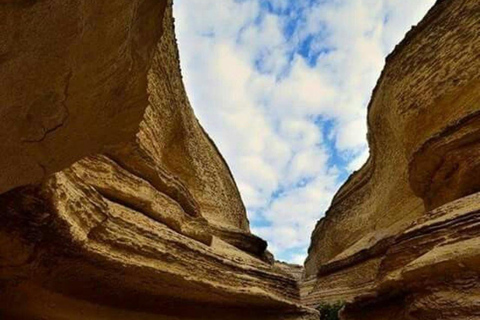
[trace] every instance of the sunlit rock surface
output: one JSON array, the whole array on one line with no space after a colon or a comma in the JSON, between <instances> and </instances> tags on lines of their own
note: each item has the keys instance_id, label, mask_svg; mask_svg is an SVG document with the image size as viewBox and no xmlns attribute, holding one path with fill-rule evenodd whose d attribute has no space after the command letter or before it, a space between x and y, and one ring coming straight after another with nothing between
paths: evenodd
<instances>
[{"instance_id":1,"label":"sunlit rock surface","mask_svg":"<svg viewBox=\"0 0 480 320\"><path fill-rule=\"evenodd\" d=\"M480 3L476 0L446 0L437 2L420 24L412 30L389 57L370 102L368 115L370 158L363 168L351 176L335 197L326 217L319 222L314 230L305 269L303 288L305 304L315 306L322 302L346 301L351 303L344 312L345 319L472 319L480 315L478 283L480 254L480 234L478 212L480 201L479 164L480 138Z\"/></svg>"}]
</instances>

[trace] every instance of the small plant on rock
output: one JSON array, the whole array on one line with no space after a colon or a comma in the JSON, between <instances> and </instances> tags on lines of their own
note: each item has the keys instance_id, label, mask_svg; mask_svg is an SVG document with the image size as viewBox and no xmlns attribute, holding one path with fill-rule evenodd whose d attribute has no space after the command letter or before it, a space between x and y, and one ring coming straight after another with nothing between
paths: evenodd
<instances>
[{"instance_id":1,"label":"small plant on rock","mask_svg":"<svg viewBox=\"0 0 480 320\"><path fill-rule=\"evenodd\" d=\"M339 318L339 314L338 316L339 311L343 308L344 304L343 302L337 302L332 304L324 303L317 307L317 309L320 313L320 320L338 320Z\"/></svg>"}]
</instances>

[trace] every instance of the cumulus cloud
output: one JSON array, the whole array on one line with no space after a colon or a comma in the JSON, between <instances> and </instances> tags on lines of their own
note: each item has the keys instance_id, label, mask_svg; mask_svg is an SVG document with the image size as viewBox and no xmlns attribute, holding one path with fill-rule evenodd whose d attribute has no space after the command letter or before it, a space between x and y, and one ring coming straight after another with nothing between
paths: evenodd
<instances>
[{"instance_id":1,"label":"cumulus cloud","mask_svg":"<svg viewBox=\"0 0 480 320\"><path fill-rule=\"evenodd\" d=\"M300 263L305 257L311 233L316 222L324 213L337 189L350 172L359 168L369 158L366 143L366 108L371 92L383 66L385 57L401 39L411 26L417 23L435 0L327 0L317 1L271 0L176 0L174 7L183 74L188 94L197 115L229 163L247 208L253 231L269 241L269 247L279 259Z\"/></svg>"}]
</instances>

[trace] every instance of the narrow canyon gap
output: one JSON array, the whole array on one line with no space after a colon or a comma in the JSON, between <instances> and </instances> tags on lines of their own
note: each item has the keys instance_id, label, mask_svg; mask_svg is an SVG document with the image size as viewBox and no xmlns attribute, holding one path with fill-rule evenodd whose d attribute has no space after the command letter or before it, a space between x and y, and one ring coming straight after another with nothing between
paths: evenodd
<instances>
[{"instance_id":1,"label":"narrow canyon gap","mask_svg":"<svg viewBox=\"0 0 480 320\"><path fill-rule=\"evenodd\" d=\"M224 0L220 6L215 0L179 0L174 3L174 11L182 72L187 92L196 115L225 158L231 169L246 207L253 232L268 241L270 250L279 260L302 264L306 258L312 229L328 208L334 195L351 173L359 168L368 159L367 132L367 105L387 56L411 28L419 22L433 4L435 0L262 1L252 0L244 1Z\"/></svg>"},{"instance_id":2,"label":"narrow canyon gap","mask_svg":"<svg viewBox=\"0 0 480 320\"><path fill-rule=\"evenodd\" d=\"M480 204L478 173L480 94L480 3L475 0L439 0L389 56L368 106L368 140L371 158L338 190L326 215L314 228L304 268L277 262L267 250L267 242L252 233L244 205L230 169L213 142L196 119L185 91L180 68L171 1L123 0L102 3L47 1L5 1L0 4L0 71L0 110L3 164L0 180L0 311L1 319L90 319L99 320L122 319L192 320L197 319L319 320L318 306L343 301L342 319L473 319L480 314L478 211Z\"/></svg>"}]
</instances>

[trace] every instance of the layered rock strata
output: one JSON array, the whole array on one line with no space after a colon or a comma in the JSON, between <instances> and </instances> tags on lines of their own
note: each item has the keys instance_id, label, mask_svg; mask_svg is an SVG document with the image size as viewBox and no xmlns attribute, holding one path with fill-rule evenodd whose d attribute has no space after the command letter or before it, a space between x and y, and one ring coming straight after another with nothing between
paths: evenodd
<instances>
[{"instance_id":1,"label":"layered rock strata","mask_svg":"<svg viewBox=\"0 0 480 320\"><path fill-rule=\"evenodd\" d=\"M318 317L316 311L300 306L298 271L275 263L266 249L267 242L251 234L245 210L233 178L225 162L194 116L183 87L173 26L171 1L145 1L145 8L136 1L123 7L115 1L116 12L107 5L96 4L70 7L74 18L83 17L83 33L92 37L111 36L99 23L126 10L131 13L129 22L143 26L139 34L119 17L113 23L138 41L134 50L143 50L143 41L152 42L163 29L159 42L155 44L151 55L143 54L143 63L139 67L130 42L104 41L100 47L114 47L117 53L128 51L128 69L122 70L122 60L98 50L84 66L79 58L71 58L84 71L97 71L94 75L73 72L70 81L77 81L86 87L68 86L69 116L64 126L50 131L50 122L42 127L52 153L44 153L46 161L58 156L62 161L44 171L45 175L63 166L62 170L37 183L43 176L30 175L26 180L13 167L8 181L0 181L4 190L23 185L0 195L0 315L6 319L260 319L310 320ZM11 2L0 4L2 13L8 14L12 22L22 23L16 11L40 17L43 6L50 2L52 13L56 10L55 1ZM87 152L75 143L77 139L86 139L99 146L87 150L92 154L69 166L70 161ZM90 111L112 106L104 115L118 111L120 122L106 120ZM98 65L108 67L110 62L117 66L104 75ZM75 44L81 36L75 28L69 35ZM63 43L74 56L79 54L73 44ZM155 25L149 16L158 18L163 13L163 24ZM74 97L82 100L83 111L75 108ZM138 129L130 136L140 114L144 115ZM63 74L63 69L54 69L51 77ZM130 92L122 79L139 91ZM79 123L84 126L77 136L69 130L78 130ZM140 108L149 93L147 110ZM29 100L31 96L18 94L15 98ZM42 86L54 85L46 76ZM33 153L25 161L38 161ZM69 141L56 140L57 133ZM1 76L11 80L14 76L8 73ZM60 155L71 152L68 160ZM103 81L116 86L112 90ZM68 59L58 56L63 64ZM40 121L40 115L30 118ZM102 131L106 136L94 136Z\"/></svg>"},{"instance_id":2,"label":"layered rock strata","mask_svg":"<svg viewBox=\"0 0 480 320\"><path fill-rule=\"evenodd\" d=\"M476 0L440 0L389 57L371 100L368 118L371 157L360 171L353 174L336 195L327 214L316 226L304 270L274 261L263 240L251 234L244 207L229 168L193 114L183 87L173 26L171 1L68 2L50 1L0 1L1 32L5 35L0 41L1 112L0 143L2 171L0 178L0 317L4 319L186 319L229 319L314 320L319 315L311 308L323 303L348 302L341 315L345 319L475 319L480 317L479 259L480 184L477 180L480 128L480 3Z\"/></svg>"},{"instance_id":3,"label":"layered rock strata","mask_svg":"<svg viewBox=\"0 0 480 320\"><path fill-rule=\"evenodd\" d=\"M479 239L477 214L479 202L478 164L480 117L480 2L473 0L446 0L437 2L420 24L412 30L388 58L383 72L373 93L368 115L370 158L361 170L352 175L335 197L325 218L318 223L314 231L305 270L303 288L306 305L315 306L323 302L345 301L349 303L344 312L345 319L475 319L480 313L480 306L477 301L479 272L476 262L480 257L480 250L475 246Z\"/></svg>"}]
</instances>

